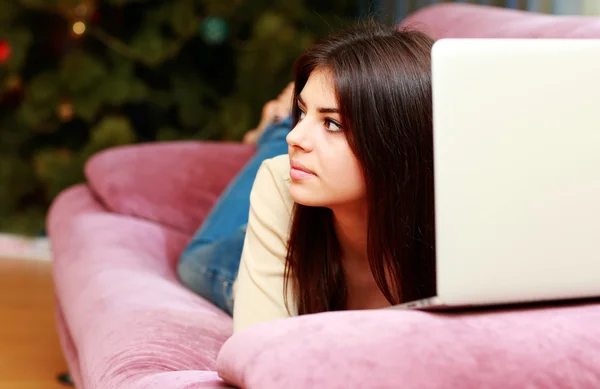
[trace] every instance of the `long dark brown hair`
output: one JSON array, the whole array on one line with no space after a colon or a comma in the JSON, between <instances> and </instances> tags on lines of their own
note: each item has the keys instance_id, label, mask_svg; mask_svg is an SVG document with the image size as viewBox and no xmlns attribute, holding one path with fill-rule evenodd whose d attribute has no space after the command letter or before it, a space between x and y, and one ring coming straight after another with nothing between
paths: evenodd
<instances>
[{"instance_id":1,"label":"long dark brown hair","mask_svg":"<svg viewBox=\"0 0 600 389\"><path fill-rule=\"evenodd\" d=\"M312 72L318 68L332 71L343 126L351 149L362 167L366 186L368 210L367 254L370 267L379 288L391 304L435 295L435 254L431 75L430 58L433 39L418 31L400 31L369 22L359 24L332 35L310 48L297 59L294 70L296 100ZM311 207L295 204L286 261L284 296L291 287L298 314L305 314L346 309L347 289L341 262L341 251L334 229L332 210L322 207ZM293 110L294 123L298 123L299 111L296 103Z\"/></svg>"}]
</instances>

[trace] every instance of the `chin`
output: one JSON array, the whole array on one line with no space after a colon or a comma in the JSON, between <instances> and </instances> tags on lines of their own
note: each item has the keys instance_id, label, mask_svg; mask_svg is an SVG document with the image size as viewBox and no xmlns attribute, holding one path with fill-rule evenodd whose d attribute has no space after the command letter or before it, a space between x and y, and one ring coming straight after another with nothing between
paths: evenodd
<instances>
[{"instance_id":1,"label":"chin","mask_svg":"<svg viewBox=\"0 0 600 389\"><path fill-rule=\"evenodd\" d=\"M296 181L292 180L289 189L290 196L295 203L306 206L313 207L323 207L332 209L336 207L351 205L353 206L358 203L365 203L366 197L364 191L347 189L338 191L334 191L318 182L310 180L302 180Z\"/></svg>"},{"instance_id":2,"label":"chin","mask_svg":"<svg viewBox=\"0 0 600 389\"><path fill-rule=\"evenodd\" d=\"M325 206L326 202L322 197L317 194L314 189L308 188L300 183L296 183L292 182L289 192L292 199L295 203L306 206L314 207L318 207Z\"/></svg>"}]
</instances>

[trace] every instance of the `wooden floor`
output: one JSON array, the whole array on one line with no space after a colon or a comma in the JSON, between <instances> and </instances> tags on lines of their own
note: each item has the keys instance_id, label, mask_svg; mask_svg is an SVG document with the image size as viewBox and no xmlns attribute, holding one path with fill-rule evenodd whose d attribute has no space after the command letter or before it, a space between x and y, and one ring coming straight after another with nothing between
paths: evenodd
<instances>
[{"instance_id":1,"label":"wooden floor","mask_svg":"<svg viewBox=\"0 0 600 389\"><path fill-rule=\"evenodd\" d=\"M59 384L56 380L56 374L67 369L61 353L54 323L53 308L54 300L53 296L49 261L12 260L0 258L0 389L64 389L69 387Z\"/></svg>"}]
</instances>

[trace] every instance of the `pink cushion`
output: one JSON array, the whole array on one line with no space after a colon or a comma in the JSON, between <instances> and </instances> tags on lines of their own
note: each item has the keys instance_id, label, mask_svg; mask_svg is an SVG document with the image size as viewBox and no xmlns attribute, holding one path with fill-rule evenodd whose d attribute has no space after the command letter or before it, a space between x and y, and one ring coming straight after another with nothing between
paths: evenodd
<instances>
[{"instance_id":1,"label":"pink cushion","mask_svg":"<svg viewBox=\"0 0 600 389\"><path fill-rule=\"evenodd\" d=\"M93 156L87 164L85 170L87 182L101 202L111 211L154 221L189 234L195 231L210 210L220 194L235 175L256 150L252 146L232 143L185 142L172 142L121 147L108 150Z\"/></svg>"},{"instance_id":2,"label":"pink cushion","mask_svg":"<svg viewBox=\"0 0 600 389\"><path fill-rule=\"evenodd\" d=\"M414 27L427 32L436 38L503 38L600 38L600 18L594 17L548 15L495 7L481 6L470 4L459 4L441 3L417 11L404 20L402 25Z\"/></svg>"},{"instance_id":3,"label":"pink cushion","mask_svg":"<svg viewBox=\"0 0 600 389\"><path fill-rule=\"evenodd\" d=\"M218 358L218 374L229 383L247 389L366 388L439 389L497 389L516 388L539 389L600 389L600 305L579 305L570 307L520 310L464 314L435 314L412 311L385 310L324 313L262 324L236 334L225 343Z\"/></svg>"}]
</instances>

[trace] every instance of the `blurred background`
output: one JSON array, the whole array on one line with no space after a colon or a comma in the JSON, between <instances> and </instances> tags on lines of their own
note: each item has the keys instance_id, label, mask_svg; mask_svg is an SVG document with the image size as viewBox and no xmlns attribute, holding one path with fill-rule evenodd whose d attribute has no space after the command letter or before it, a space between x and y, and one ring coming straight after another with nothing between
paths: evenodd
<instances>
[{"instance_id":1,"label":"blurred background","mask_svg":"<svg viewBox=\"0 0 600 389\"><path fill-rule=\"evenodd\" d=\"M0 232L43 235L45 214L53 198L62 190L83 180L83 165L91 155L106 148L133 143L179 140L240 140L245 132L257 124L263 104L276 96L290 80L293 61L300 52L321 36L359 18L370 16L390 24L397 22L409 13L438 1L422 0L37 0L0 0ZM600 13L600 0L482 0L470 2L549 13L596 15Z\"/></svg>"}]
</instances>

